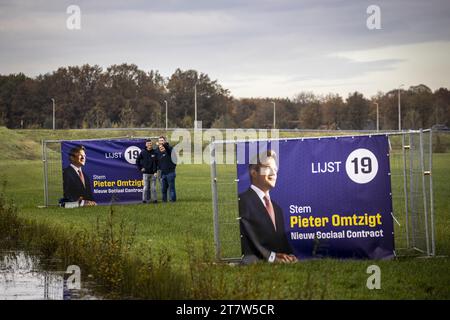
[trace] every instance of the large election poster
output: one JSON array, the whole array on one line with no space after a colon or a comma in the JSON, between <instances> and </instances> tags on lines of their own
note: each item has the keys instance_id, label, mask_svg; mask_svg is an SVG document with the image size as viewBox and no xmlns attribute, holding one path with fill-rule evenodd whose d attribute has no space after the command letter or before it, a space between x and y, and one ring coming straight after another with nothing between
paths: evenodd
<instances>
[{"instance_id":1,"label":"large election poster","mask_svg":"<svg viewBox=\"0 0 450 320\"><path fill-rule=\"evenodd\" d=\"M386 259L394 257L394 244L388 136L383 135L282 140L275 143L262 143L247 142L237 143L238 158L242 158L237 164L239 207L241 218L241 243L244 250L276 251L277 246L282 247L282 241L272 242L266 238L260 241L256 237L264 238L273 231L274 236L282 230L292 252L298 259L321 257ZM272 186L268 194L271 200L270 209L262 193L257 193L251 182L249 171L249 164L256 155L271 149L276 150L277 162L276 168L258 167L267 183ZM258 219L263 219L270 225L270 211L274 216L272 229L263 229L261 222L256 228L251 224L258 224ZM250 205L254 205L252 209L245 208Z\"/></svg>"},{"instance_id":2,"label":"large election poster","mask_svg":"<svg viewBox=\"0 0 450 320\"><path fill-rule=\"evenodd\" d=\"M143 181L142 174L138 169L136 165L136 160L140 152L145 146L145 139L117 139L115 140L98 140L64 141L61 144L63 176L66 169L71 174L70 165L69 154L72 149L80 146L84 146L86 156L85 163L82 167L86 187L92 195L93 199L97 204L124 203L137 203L142 201ZM64 186L65 190L70 190L70 186ZM70 182L79 180L64 179Z\"/></svg>"}]
</instances>

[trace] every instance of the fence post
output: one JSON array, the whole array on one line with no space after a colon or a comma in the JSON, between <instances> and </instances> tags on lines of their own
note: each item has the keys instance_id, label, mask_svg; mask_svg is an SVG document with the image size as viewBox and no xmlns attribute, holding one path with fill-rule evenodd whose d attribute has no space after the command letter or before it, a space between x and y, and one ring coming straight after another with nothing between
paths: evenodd
<instances>
[{"instance_id":1,"label":"fence post","mask_svg":"<svg viewBox=\"0 0 450 320\"><path fill-rule=\"evenodd\" d=\"M430 209L431 237L431 255L434 256L436 255L435 248L435 240L434 219L434 205L433 184L432 166L433 160L433 146L432 148L433 142L433 131L434 130L430 129L429 138L430 139L429 144L429 157L430 155L429 164L429 169L430 175L429 173L430 185L429 183L430 189Z\"/></svg>"},{"instance_id":2,"label":"fence post","mask_svg":"<svg viewBox=\"0 0 450 320\"><path fill-rule=\"evenodd\" d=\"M419 134L420 143L419 141L420 149L420 160L422 179L422 189L424 208L424 216L426 245L427 255L430 255L429 233L428 226L428 206L426 194L425 172L424 163L424 156L423 135L423 131L424 130L420 129Z\"/></svg>"},{"instance_id":3,"label":"fence post","mask_svg":"<svg viewBox=\"0 0 450 320\"><path fill-rule=\"evenodd\" d=\"M410 175L409 184L409 196L410 206L409 206L411 214L411 218L410 225L406 226L409 228L411 227L411 247L415 249L416 245L415 228L416 218L414 214L415 210L414 205L414 182L413 171L414 165L413 160L415 151L415 147L413 135L413 133L410 129L409 134L409 140L410 150L409 155L410 153L409 162L409 177Z\"/></svg>"},{"instance_id":4,"label":"fence post","mask_svg":"<svg viewBox=\"0 0 450 320\"><path fill-rule=\"evenodd\" d=\"M221 256L220 249L219 226L218 200L217 183L216 159L215 150L215 144L213 140L210 145L210 151L211 171L211 175L212 197L213 212L214 230L214 237L216 253L216 260L220 260Z\"/></svg>"}]
</instances>

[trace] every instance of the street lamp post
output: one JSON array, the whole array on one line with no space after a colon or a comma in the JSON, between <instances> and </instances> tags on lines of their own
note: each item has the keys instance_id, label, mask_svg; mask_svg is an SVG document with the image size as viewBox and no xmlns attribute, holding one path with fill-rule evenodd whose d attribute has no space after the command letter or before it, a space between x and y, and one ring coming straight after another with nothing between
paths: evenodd
<instances>
[{"instance_id":1,"label":"street lamp post","mask_svg":"<svg viewBox=\"0 0 450 320\"><path fill-rule=\"evenodd\" d=\"M55 99L53 98L51 98L53 105L53 113L52 111L53 117L52 116L53 120L52 122L53 124L53 129L54 131L56 127L55 122Z\"/></svg>"},{"instance_id":2,"label":"street lamp post","mask_svg":"<svg viewBox=\"0 0 450 320\"><path fill-rule=\"evenodd\" d=\"M405 85L403 84L401 84L398 88L398 130L401 131L401 106L400 89L401 87Z\"/></svg>"},{"instance_id":3,"label":"street lamp post","mask_svg":"<svg viewBox=\"0 0 450 320\"><path fill-rule=\"evenodd\" d=\"M376 129L378 133L379 131L379 106L377 102L374 102L374 103L376 106Z\"/></svg>"},{"instance_id":4,"label":"street lamp post","mask_svg":"<svg viewBox=\"0 0 450 320\"><path fill-rule=\"evenodd\" d=\"M276 106L275 102L272 101L271 103L273 104L273 129L277 128L276 127Z\"/></svg>"},{"instance_id":5,"label":"street lamp post","mask_svg":"<svg viewBox=\"0 0 450 320\"><path fill-rule=\"evenodd\" d=\"M168 128L168 104L167 100L164 100L165 104L165 129L167 132Z\"/></svg>"}]
</instances>

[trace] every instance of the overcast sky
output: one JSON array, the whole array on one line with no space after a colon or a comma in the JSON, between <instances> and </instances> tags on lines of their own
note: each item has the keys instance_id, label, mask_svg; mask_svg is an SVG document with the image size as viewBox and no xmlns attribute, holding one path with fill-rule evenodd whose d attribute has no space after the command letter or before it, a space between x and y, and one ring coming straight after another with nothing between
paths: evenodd
<instances>
[{"instance_id":1,"label":"overcast sky","mask_svg":"<svg viewBox=\"0 0 450 320\"><path fill-rule=\"evenodd\" d=\"M317 94L338 93L346 97L349 92L358 91L369 97L380 91L385 92L402 84L407 86L423 83L435 90L440 87L450 87L450 0L341 1L337 0L163 0L131 1L44 1L0 0L0 74L5 74L22 72L30 76L51 72L62 66L89 64L97 64L105 68L112 64L135 63L144 71L157 70L164 76L170 76L176 68L197 70L208 74L212 80L216 80L236 97L291 97L302 91L312 91ZM81 30L70 30L65 26L70 14L66 13L67 7L73 4L81 8ZM381 30L369 30L365 23L370 14L365 11L370 5L378 5L381 11Z\"/></svg>"}]
</instances>

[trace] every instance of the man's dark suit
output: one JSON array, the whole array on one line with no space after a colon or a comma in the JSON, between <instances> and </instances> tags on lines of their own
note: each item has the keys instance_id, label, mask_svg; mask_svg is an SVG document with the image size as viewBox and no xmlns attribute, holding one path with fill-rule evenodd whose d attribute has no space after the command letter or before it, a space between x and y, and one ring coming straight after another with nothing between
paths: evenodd
<instances>
[{"instance_id":1,"label":"man's dark suit","mask_svg":"<svg viewBox=\"0 0 450 320\"><path fill-rule=\"evenodd\" d=\"M84 174L85 186L83 184L80 178L75 170L70 165L63 170L63 182L64 198L70 201L78 201L81 196L85 200L89 200L94 201L91 188L90 181L86 174Z\"/></svg>"},{"instance_id":2,"label":"man's dark suit","mask_svg":"<svg viewBox=\"0 0 450 320\"><path fill-rule=\"evenodd\" d=\"M275 230L271 219L263 203L255 191L250 188L239 196L239 210L240 218L241 246L244 257L254 257L266 260L268 259L272 251L278 253L292 254L292 249L287 240L284 230L284 222L282 210L276 203L272 201L277 229Z\"/></svg>"}]
</instances>

